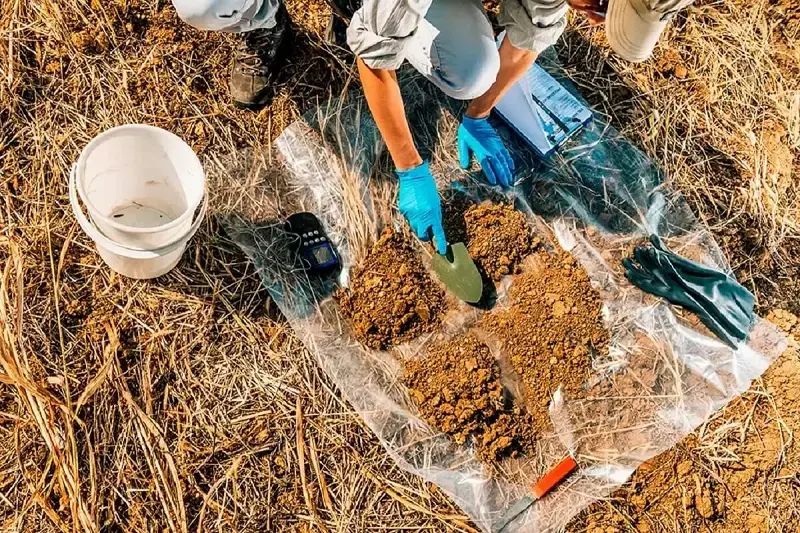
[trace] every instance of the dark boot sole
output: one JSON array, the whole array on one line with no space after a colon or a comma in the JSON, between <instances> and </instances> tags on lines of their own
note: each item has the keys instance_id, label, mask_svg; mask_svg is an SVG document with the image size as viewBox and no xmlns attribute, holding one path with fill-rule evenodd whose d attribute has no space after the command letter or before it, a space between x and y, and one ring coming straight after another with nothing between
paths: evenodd
<instances>
[{"instance_id":1,"label":"dark boot sole","mask_svg":"<svg viewBox=\"0 0 800 533\"><path fill-rule=\"evenodd\" d=\"M270 101L273 96L269 90L261 99L255 102L243 102L232 100L233 106L238 109L252 111L257 111L265 107Z\"/></svg>"}]
</instances>

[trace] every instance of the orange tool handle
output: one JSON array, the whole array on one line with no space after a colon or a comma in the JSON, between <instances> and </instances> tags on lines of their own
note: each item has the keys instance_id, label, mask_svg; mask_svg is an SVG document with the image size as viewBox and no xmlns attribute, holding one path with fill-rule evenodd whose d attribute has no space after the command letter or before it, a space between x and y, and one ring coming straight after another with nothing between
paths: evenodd
<instances>
[{"instance_id":1,"label":"orange tool handle","mask_svg":"<svg viewBox=\"0 0 800 533\"><path fill-rule=\"evenodd\" d=\"M539 480L533 487L532 492L538 500L547 494L577 468L577 463L571 456L567 456Z\"/></svg>"}]
</instances>

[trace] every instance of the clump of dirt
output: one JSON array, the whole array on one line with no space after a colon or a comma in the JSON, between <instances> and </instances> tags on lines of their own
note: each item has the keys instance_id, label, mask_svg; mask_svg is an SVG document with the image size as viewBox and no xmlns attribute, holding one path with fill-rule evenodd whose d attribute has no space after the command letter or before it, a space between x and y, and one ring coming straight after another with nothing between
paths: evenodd
<instances>
[{"instance_id":1,"label":"clump of dirt","mask_svg":"<svg viewBox=\"0 0 800 533\"><path fill-rule=\"evenodd\" d=\"M590 375L593 351L601 356L608 352L609 335L603 324L601 312L602 302L600 295L591 285L588 275L568 252L560 251L554 255L540 252L529 270L516 279L510 290L511 307L487 315L482 321L482 326L501 340L514 370L520 377L527 406L532 414L537 431L545 431L549 426L548 408L552 394L561 386L568 397L576 398Z\"/></svg>"},{"instance_id":2,"label":"clump of dirt","mask_svg":"<svg viewBox=\"0 0 800 533\"><path fill-rule=\"evenodd\" d=\"M110 41L107 35L96 30L88 29L76 30L70 34L70 40L75 47L82 53L87 54L94 54L107 51L110 47Z\"/></svg>"},{"instance_id":3,"label":"clump of dirt","mask_svg":"<svg viewBox=\"0 0 800 533\"><path fill-rule=\"evenodd\" d=\"M533 425L530 416L518 406L508 406L500 378L500 369L489 348L472 334L433 344L422 359L405 362L403 380L426 422L452 437L457 444L471 442L479 459L491 461L529 451L534 441Z\"/></svg>"},{"instance_id":4,"label":"clump of dirt","mask_svg":"<svg viewBox=\"0 0 800 533\"><path fill-rule=\"evenodd\" d=\"M540 240L534 236L523 213L519 212L511 204L486 202L478 204L461 195L457 195L443 205L443 218L446 232L450 242L464 242L477 266L493 281L499 281L503 276L519 272L523 260L531 254L540 244Z\"/></svg>"},{"instance_id":5,"label":"clump of dirt","mask_svg":"<svg viewBox=\"0 0 800 533\"><path fill-rule=\"evenodd\" d=\"M666 77L673 76L679 79L686 79L689 75L689 71L683 61L679 52L672 48L667 48L656 57L655 62L655 70Z\"/></svg>"},{"instance_id":6,"label":"clump of dirt","mask_svg":"<svg viewBox=\"0 0 800 533\"><path fill-rule=\"evenodd\" d=\"M360 265L351 272L350 286L337 292L341 312L348 320L357 339L370 348L382 350L413 339L424 333L437 329L446 308L444 291L431 279L408 239L387 227Z\"/></svg>"}]
</instances>

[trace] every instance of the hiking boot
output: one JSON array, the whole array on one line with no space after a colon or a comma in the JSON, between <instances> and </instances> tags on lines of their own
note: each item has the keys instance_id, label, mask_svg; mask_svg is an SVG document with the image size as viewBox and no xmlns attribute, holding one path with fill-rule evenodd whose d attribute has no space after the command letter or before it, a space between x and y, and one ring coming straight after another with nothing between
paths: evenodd
<instances>
[{"instance_id":1,"label":"hiking boot","mask_svg":"<svg viewBox=\"0 0 800 533\"><path fill-rule=\"evenodd\" d=\"M327 0L332 9L332 13L325 34L325 41L329 43L342 47L346 47L346 30L354 14L363 5L363 0Z\"/></svg>"},{"instance_id":2,"label":"hiking boot","mask_svg":"<svg viewBox=\"0 0 800 533\"><path fill-rule=\"evenodd\" d=\"M270 81L271 74L279 56L279 52L289 30L288 15L282 5L276 17L276 25L271 28L264 28L251 31L241 34L241 43L237 48L234 60L230 82L230 91L234 105L245 108L257 107L263 105L269 97Z\"/></svg>"}]
</instances>

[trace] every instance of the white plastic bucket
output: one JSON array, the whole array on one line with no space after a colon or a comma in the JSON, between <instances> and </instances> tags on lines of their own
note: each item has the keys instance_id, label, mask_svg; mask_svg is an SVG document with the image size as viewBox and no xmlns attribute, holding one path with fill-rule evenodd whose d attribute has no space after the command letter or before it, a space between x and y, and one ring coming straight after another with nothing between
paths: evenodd
<instances>
[{"instance_id":1,"label":"white plastic bucket","mask_svg":"<svg viewBox=\"0 0 800 533\"><path fill-rule=\"evenodd\" d=\"M151 126L129 125L112 129L93 139L82 152L70 175L69 184L70 201L75 215L81 227L96 243L99 255L110 268L125 276L138 279L151 279L165 274L177 265L190 239L197 231L206 213L208 200L205 191L205 175L199 160L189 146L172 133ZM91 221L85 216L79 201L79 196L89 213ZM193 220L193 216L202 201L202 207Z\"/></svg>"},{"instance_id":2,"label":"white plastic bucket","mask_svg":"<svg viewBox=\"0 0 800 533\"><path fill-rule=\"evenodd\" d=\"M107 131L93 139L80 154L76 169L77 192L97 229L114 242L133 249L152 250L166 245L187 232L192 223L192 217L205 195L205 175L202 165L193 150L182 139L168 131L148 125L124 125Z\"/></svg>"}]
</instances>

